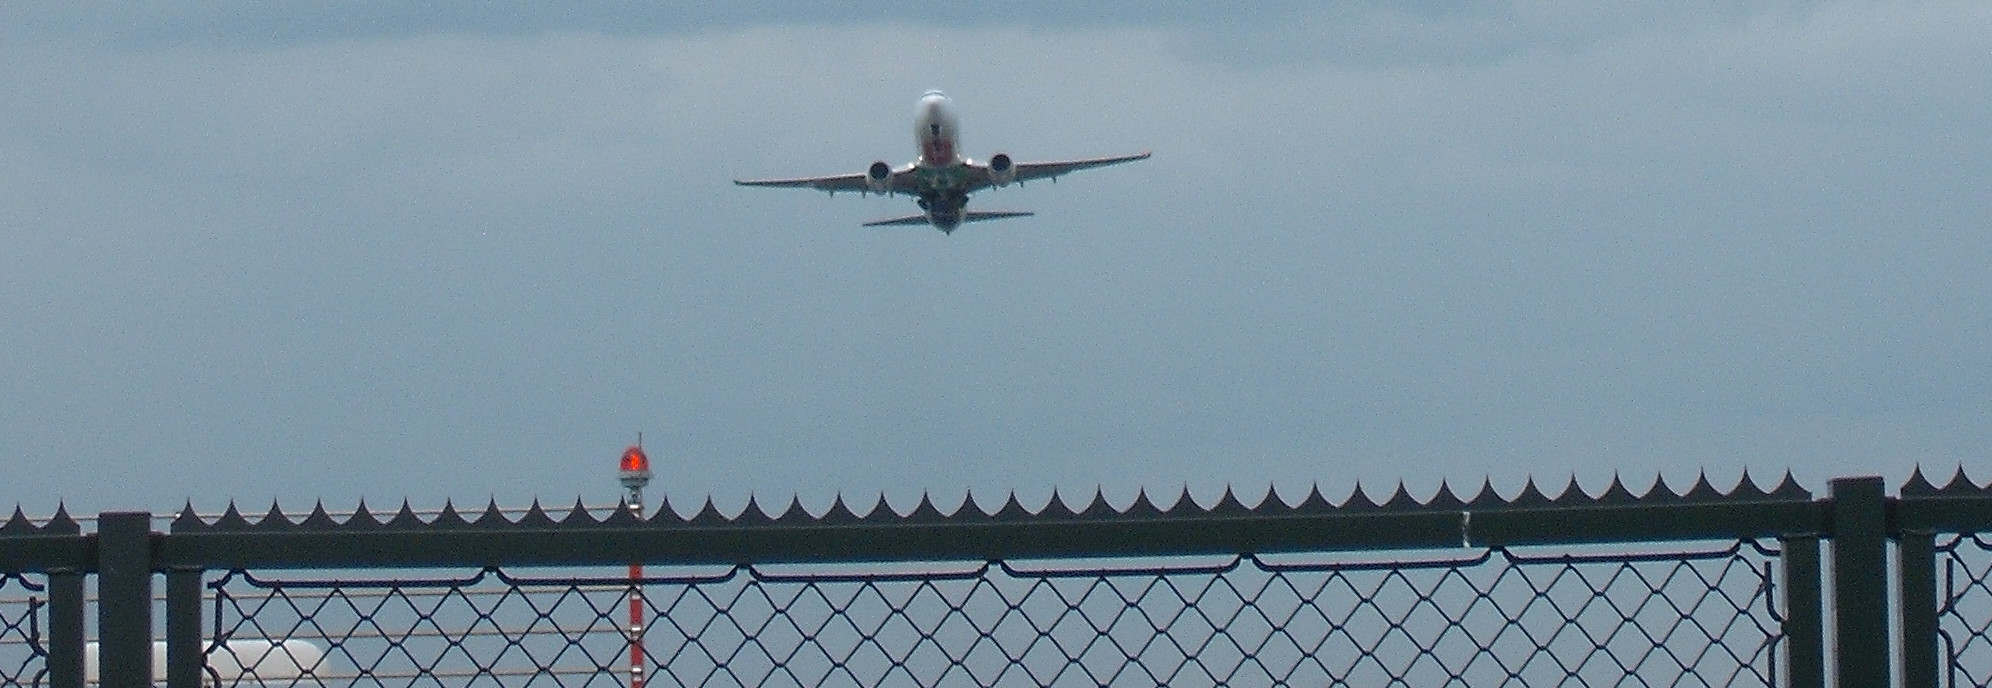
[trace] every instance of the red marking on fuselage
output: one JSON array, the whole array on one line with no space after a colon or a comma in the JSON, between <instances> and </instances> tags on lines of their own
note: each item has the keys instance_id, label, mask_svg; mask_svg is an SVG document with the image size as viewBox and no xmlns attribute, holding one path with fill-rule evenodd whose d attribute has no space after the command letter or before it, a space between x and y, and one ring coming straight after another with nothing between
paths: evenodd
<instances>
[{"instance_id":1,"label":"red marking on fuselage","mask_svg":"<svg viewBox=\"0 0 1992 688\"><path fill-rule=\"evenodd\" d=\"M953 143L945 138L941 137L934 137L924 142L923 151L923 157L929 165L946 165L952 163L955 158L955 153Z\"/></svg>"}]
</instances>

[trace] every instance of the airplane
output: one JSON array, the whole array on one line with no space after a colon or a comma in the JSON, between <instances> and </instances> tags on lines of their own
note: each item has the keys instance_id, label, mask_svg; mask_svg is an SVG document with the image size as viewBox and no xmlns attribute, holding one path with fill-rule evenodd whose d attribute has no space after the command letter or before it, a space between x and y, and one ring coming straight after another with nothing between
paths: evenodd
<instances>
[{"instance_id":1,"label":"airplane","mask_svg":"<svg viewBox=\"0 0 1992 688\"><path fill-rule=\"evenodd\" d=\"M920 153L914 162L895 168L882 160L873 162L864 173L801 178L734 180L735 184L745 186L810 188L829 192L856 191L862 195L877 194L894 195L903 193L915 196L923 213L863 223L866 227L930 225L948 235L963 223L1033 215L1025 211L972 211L964 209L971 192L1039 179L1053 179L1068 172L1150 158L1150 152L1111 157L1016 163L1005 153L996 153L984 164L958 155L958 121L951 101L941 90L929 90L920 98L915 110L915 134Z\"/></svg>"}]
</instances>

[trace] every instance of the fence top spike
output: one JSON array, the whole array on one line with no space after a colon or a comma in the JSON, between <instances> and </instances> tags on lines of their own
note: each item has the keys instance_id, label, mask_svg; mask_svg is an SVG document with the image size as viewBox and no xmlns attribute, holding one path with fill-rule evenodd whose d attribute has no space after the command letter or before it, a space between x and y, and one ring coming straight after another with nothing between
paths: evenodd
<instances>
[{"instance_id":1,"label":"fence top spike","mask_svg":"<svg viewBox=\"0 0 1992 688\"><path fill-rule=\"evenodd\" d=\"M564 525L594 524L598 522L588 510L579 496L566 516L561 522Z\"/></svg>"},{"instance_id":2,"label":"fence top spike","mask_svg":"<svg viewBox=\"0 0 1992 688\"><path fill-rule=\"evenodd\" d=\"M1463 507L1467 504L1453 492L1448 482L1442 479L1437 490L1422 506L1428 508L1455 509Z\"/></svg>"},{"instance_id":3,"label":"fence top spike","mask_svg":"<svg viewBox=\"0 0 1992 688\"><path fill-rule=\"evenodd\" d=\"M1374 510L1380 506L1374 499L1369 496L1362 482L1358 481L1350 493L1339 506L1340 509L1350 511L1367 511Z\"/></svg>"},{"instance_id":4,"label":"fence top spike","mask_svg":"<svg viewBox=\"0 0 1992 688\"><path fill-rule=\"evenodd\" d=\"M1149 498L1144 488L1138 490L1133 501L1124 513L1131 516L1154 517L1160 516L1164 513Z\"/></svg>"},{"instance_id":5,"label":"fence top spike","mask_svg":"<svg viewBox=\"0 0 1992 688\"><path fill-rule=\"evenodd\" d=\"M646 508L644 519L646 523L684 525L689 524L689 519L679 512L670 500L666 497L660 496L655 507Z\"/></svg>"},{"instance_id":6,"label":"fence top spike","mask_svg":"<svg viewBox=\"0 0 1992 688\"><path fill-rule=\"evenodd\" d=\"M800 502L799 494L791 494L791 500L780 515L776 516L774 520L779 523L792 524L806 523L815 520L813 516L808 513L806 508Z\"/></svg>"},{"instance_id":7,"label":"fence top spike","mask_svg":"<svg viewBox=\"0 0 1992 688\"><path fill-rule=\"evenodd\" d=\"M279 528L293 525L282 511L277 501L273 499L270 509L256 525L263 528Z\"/></svg>"},{"instance_id":8,"label":"fence top spike","mask_svg":"<svg viewBox=\"0 0 1992 688\"><path fill-rule=\"evenodd\" d=\"M228 528L233 529L246 528L248 524L247 520L241 514L236 503L231 500L224 512L211 526L216 529Z\"/></svg>"},{"instance_id":9,"label":"fence top spike","mask_svg":"<svg viewBox=\"0 0 1992 688\"><path fill-rule=\"evenodd\" d=\"M1508 502L1510 506L1523 507L1538 507L1553 506L1553 501L1543 494L1531 477L1525 483L1521 492L1513 499Z\"/></svg>"},{"instance_id":10,"label":"fence top spike","mask_svg":"<svg viewBox=\"0 0 1992 688\"><path fill-rule=\"evenodd\" d=\"M1969 479L1960 462L1955 468L1951 478L1939 491L1949 493L1965 491L1978 491L1978 486Z\"/></svg>"},{"instance_id":11,"label":"fence top spike","mask_svg":"<svg viewBox=\"0 0 1992 688\"><path fill-rule=\"evenodd\" d=\"M460 526L469 525L468 521L462 516L454 506L453 500L446 500L442 510L430 524L434 526Z\"/></svg>"},{"instance_id":12,"label":"fence top spike","mask_svg":"<svg viewBox=\"0 0 1992 688\"><path fill-rule=\"evenodd\" d=\"M816 519L825 524L831 525L857 523L861 520L846 504L839 491L833 498L833 502L821 518Z\"/></svg>"},{"instance_id":13,"label":"fence top spike","mask_svg":"<svg viewBox=\"0 0 1992 688\"><path fill-rule=\"evenodd\" d=\"M693 525L706 526L723 525L730 520L718 510L710 495L708 495L702 507L690 520ZM629 509L620 509L618 513L629 513Z\"/></svg>"},{"instance_id":14,"label":"fence top spike","mask_svg":"<svg viewBox=\"0 0 1992 688\"><path fill-rule=\"evenodd\" d=\"M1091 518L1109 518L1122 515L1120 511L1114 509L1105 497L1103 487L1097 484L1094 493L1088 504L1079 513L1080 517Z\"/></svg>"},{"instance_id":15,"label":"fence top spike","mask_svg":"<svg viewBox=\"0 0 1992 688\"><path fill-rule=\"evenodd\" d=\"M887 501L885 493L881 490L873 504L863 516L861 520L872 522L887 522L898 520L899 516Z\"/></svg>"},{"instance_id":16,"label":"fence top spike","mask_svg":"<svg viewBox=\"0 0 1992 688\"><path fill-rule=\"evenodd\" d=\"M1280 491L1277 483L1269 481L1266 495L1259 506L1261 511L1289 513L1295 511L1299 501L1290 501ZM1301 499L1305 499L1304 494Z\"/></svg>"},{"instance_id":17,"label":"fence top spike","mask_svg":"<svg viewBox=\"0 0 1992 688\"><path fill-rule=\"evenodd\" d=\"M322 499L315 502L313 509L299 525L303 525L318 528L334 528L339 525L326 510Z\"/></svg>"},{"instance_id":18,"label":"fence top spike","mask_svg":"<svg viewBox=\"0 0 1992 688\"><path fill-rule=\"evenodd\" d=\"M12 515L4 525L0 525L0 532L32 532L39 529L26 515L21 506L17 504Z\"/></svg>"},{"instance_id":19,"label":"fence top spike","mask_svg":"<svg viewBox=\"0 0 1992 688\"><path fill-rule=\"evenodd\" d=\"M66 507L66 502L58 502L58 507L54 516L43 527L46 531L58 533L75 533L80 531L80 526L71 516Z\"/></svg>"},{"instance_id":20,"label":"fence top spike","mask_svg":"<svg viewBox=\"0 0 1992 688\"><path fill-rule=\"evenodd\" d=\"M1077 512L1066 503L1059 489L1055 487L1046 503L1036 515L1040 517L1069 517L1076 516Z\"/></svg>"},{"instance_id":21,"label":"fence top spike","mask_svg":"<svg viewBox=\"0 0 1992 688\"><path fill-rule=\"evenodd\" d=\"M1615 471L1612 475L1611 480L1604 492L1600 494L1596 501L1602 504L1629 504L1638 500L1624 484L1619 473Z\"/></svg>"},{"instance_id":22,"label":"fence top spike","mask_svg":"<svg viewBox=\"0 0 1992 688\"><path fill-rule=\"evenodd\" d=\"M1410 496L1410 489L1404 488L1404 479L1397 479L1396 488L1390 491L1390 497L1384 497L1381 505L1375 505L1384 509L1402 509L1402 507L1418 507L1418 502Z\"/></svg>"},{"instance_id":23,"label":"fence top spike","mask_svg":"<svg viewBox=\"0 0 1992 688\"><path fill-rule=\"evenodd\" d=\"M945 521L949 516L941 512L931 499L931 494L923 491L919 501L909 513L905 515L904 520L917 523L928 523ZM957 512L961 511L957 507Z\"/></svg>"},{"instance_id":24,"label":"fence top spike","mask_svg":"<svg viewBox=\"0 0 1992 688\"><path fill-rule=\"evenodd\" d=\"M521 525L537 527L550 527L556 525L550 516L545 511L536 495L527 511L521 516L517 523Z\"/></svg>"},{"instance_id":25,"label":"fence top spike","mask_svg":"<svg viewBox=\"0 0 1992 688\"><path fill-rule=\"evenodd\" d=\"M1250 513L1251 510L1238 499L1230 483L1226 485L1218 500L1204 512L1214 515L1237 515Z\"/></svg>"},{"instance_id":26,"label":"fence top spike","mask_svg":"<svg viewBox=\"0 0 1992 688\"><path fill-rule=\"evenodd\" d=\"M200 528L207 525L194 510L190 500L188 500L172 523L171 528L176 531L190 530ZM18 506L15 513L19 514Z\"/></svg>"},{"instance_id":27,"label":"fence top spike","mask_svg":"<svg viewBox=\"0 0 1992 688\"><path fill-rule=\"evenodd\" d=\"M1310 483L1307 493L1294 507L1294 511L1319 512L1331 510L1335 507L1325 497L1320 490L1318 481Z\"/></svg>"},{"instance_id":28,"label":"fence top spike","mask_svg":"<svg viewBox=\"0 0 1992 688\"><path fill-rule=\"evenodd\" d=\"M996 520L1020 520L1029 518L1034 515L1020 503L1017 493L1012 491L1001 508L990 516Z\"/></svg>"},{"instance_id":29,"label":"fence top spike","mask_svg":"<svg viewBox=\"0 0 1992 688\"><path fill-rule=\"evenodd\" d=\"M1752 476L1746 466L1739 477L1738 481L1727 496L1733 498L1739 497L1760 498L1767 497L1769 493L1763 490Z\"/></svg>"},{"instance_id":30,"label":"fence top spike","mask_svg":"<svg viewBox=\"0 0 1992 688\"><path fill-rule=\"evenodd\" d=\"M739 514L733 519L734 523L742 525L764 525L773 522L773 518L759 505L756 494L750 492L748 501Z\"/></svg>"},{"instance_id":31,"label":"fence top spike","mask_svg":"<svg viewBox=\"0 0 1992 688\"><path fill-rule=\"evenodd\" d=\"M409 501L404 499L399 510L395 514L386 524L391 527L410 528L416 528L426 525L414 511Z\"/></svg>"},{"instance_id":32,"label":"fence top spike","mask_svg":"<svg viewBox=\"0 0 1992 688\"><path fill-rule=\"evenodd\" d=\"M1921 469L1920 462L1914 466L1910 476L1899 489L1898 494L1903 497L1916 496L1922 496L1933 494L1937 488L1928 480Z\"/></svg>"},{"instance_id":33,"label":"fence top spike","mask_svg":"<svg viewBox=\"0 0 1992 688\"><path fill-rule=\"evenodd\" d=\"M1483 474L1482 482L1474 496L1466 500L1468 507L1476 509L1485 509L1502 507L1507 505L1507 500L1501 496L1491 483L1491 476Z\"/></svg>"},{"instance_id":34,"label":"fence top spike","mask_svg":"<svg viewBox=\"0 0 1992 688\"><path fill-rule=\"evenodd\" d=\"M1641 496L1642 501L1657 503L1667 503L1679 501L1684 493L1673 486L1662 473L1656 471L1653 482Z\"/></svg>"},{"instance_id":35,"label":"fence top spike","mask_svg":"<svg viewBox=\"0 0 1992 688\"><path fill-rule=\"evenodd\" d=\"M1810 492L1798 484L1788 466L1783 473L1781 480L1767 496L1779 499L1808 500L1812 497Z\"/></svg>"},{"instance_id":36,"label":"fence top spike","mask_svg":"<svg viewBox=\"0 0 1992 688\"><path fill-rule=\"evenodd\" d=\"M1559 494L1550 501L1555 504L1562 506L1585 504L1594 501L1590 495L1584 490L1573 471L1569 476L1567 481Z\"/></svg>"},{"instance_id":37,"label":"fence top spike","mask_svg":"<svg viewBox=\"0 0 1992 688\"><path fill-rule=\"evenodd\" d=\"M600 524L618 527L630 527L641 523L634 506L627 499L619 498L616 507L599 521Z\"/></svg>"},{"instance_id":38,"label":"fence top spike","mask_svg":"<svg viewBox=\"0 0 1992 688\"><path fill-rule=\"evenodd\" d=\"M1401 480L1399 480L1394 491L1388 500L1380 506L1387 509L1414 508L1424 506L1418 500L1409 494L1406 484Z\"/></svg>"},{"instance_id":39,"label":"fence top spike","mask_svg":"<svg viewBox=\"0 0 1992 688\"><path fill-rule=\"evenodd\" d=\"M1268 481L1256 504L1252 505L1251 510L1257 513L1269 512L1286 509L1287 505L1278 495L1276 482Z\"/></svg>"},{"instance_id":40,"label":"fence top spike","mask_svg":"<svg viewBox=\"0 0 1992 688\"><path fill-rule=\"evenodd\" d=\"M1722 493L1714 488L1709 481L1705 470L1699 471L1695 482L1686 493L1681 495L1684 500L1695 501L1718 499L1722 497Z\"/></svg>"},{"instance_id":41,"label":"fence top spike","mask_svg":"<svg viewBox=\"0 0 1992 688\"><path fill-rule=\"evenodd\" d=\"M496 503L494 494L490 499L484 512L477 517L473 523L479 526L502 527L511 523Z\"/></svg>"},{"instance_id":42,"label":"fence top spike","mask_svg":"<svg viewBox=\"0 0 1992 688\"><path fill-rule=\"evenodd\" d=\"M972 516L988 517L989 513L976 498L973 488L965 489L964 497L961 506L954 515L961 517Z\"/></svg>"}]
</instances>

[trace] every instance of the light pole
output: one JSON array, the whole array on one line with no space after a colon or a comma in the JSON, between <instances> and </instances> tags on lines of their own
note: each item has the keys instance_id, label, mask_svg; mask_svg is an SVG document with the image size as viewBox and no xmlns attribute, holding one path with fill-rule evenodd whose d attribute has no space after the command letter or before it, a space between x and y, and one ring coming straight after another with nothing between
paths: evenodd
<instances>
[{"instance_id":1,"label":"light pole","mask_svg":"<svg viewBox=\"0 0 1992 688\"><path fill-rule=\"evenodd\" d=\"M644 604L641 585L643 566L640 560L633 560L629 567L629 656L630 688L644 688L643 610ZM620 483L627 490L626 505L640 521L643 516L642 491L652 477L648 459L641 446L641 434L638 443L627 448L620 458Z\"/></svg>"}]
</instances>

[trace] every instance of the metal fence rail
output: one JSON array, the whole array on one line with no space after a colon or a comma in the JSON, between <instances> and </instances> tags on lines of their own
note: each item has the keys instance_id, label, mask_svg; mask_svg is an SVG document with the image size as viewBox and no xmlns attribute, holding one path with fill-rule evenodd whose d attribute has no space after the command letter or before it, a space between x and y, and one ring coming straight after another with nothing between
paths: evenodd
<instances>
[{"instance_id":1,"label":"metal fence rail","mask_svg":"<svg viewBox=\"0 0 1992 688\"><path fill-rule=\"evenodd\" d=\"M1202 563L1005 562L864 571L783 571L751 566L643 578L642 598L655 620L643 633L653 685L690 686L1213 686L1778 685L1780 619L1773 588L1778 551L1751 541L1720 548L1635 554L1521 553L1497 548L1461 555L1362 562L1275 560L1249 555ZM630 635L615 623L631 592L624 578L517 576L490 569L466 577L368 581L333 578L267 578L234 571L211 583L217 612L214 637L310 638L328 642L333 651L304 679L304 685L619 685Z\"/></svg>"}]
</instances>

